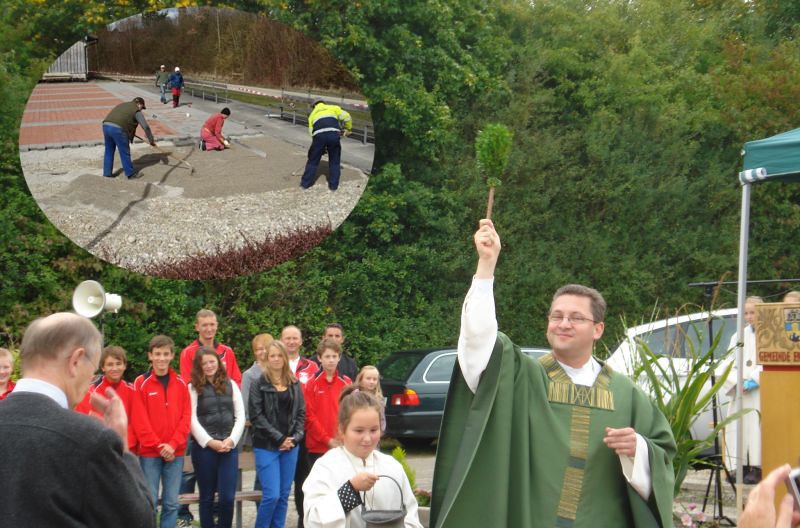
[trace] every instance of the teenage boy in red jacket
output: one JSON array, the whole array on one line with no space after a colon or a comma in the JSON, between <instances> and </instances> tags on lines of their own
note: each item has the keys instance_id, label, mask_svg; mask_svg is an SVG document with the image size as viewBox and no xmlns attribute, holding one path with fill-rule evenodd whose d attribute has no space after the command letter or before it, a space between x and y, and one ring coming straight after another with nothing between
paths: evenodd
<instances>
[{"instance_id":1,"label":"teenage boy in red jacket","mask_svg":"<svg viewBox=\"0 0 800 528\"><path fill-rule=\"evenodd\" d=\"M207 309L201 309L196 316L195 329L198 333L198 338L181 351L180 360L180 375L188 383L191 379L192 366L197 350L202 346L207 346L215 349L221 361L225 366L228 377L234 381L241 387L242 375L232 348L221 343L215 341L218 325L216 314L212 311Z\"/></svg>"},{"instance_id":2,"label":"teenage boy in red jacket","mask_svg":"<svg viewBox=\"0 0 800 528\"><path fill-rule=\"evenodd\" d=\"M75 407L75 411L85 414L101 417L93 408L90 401L91 396L95 391L104 396L107 388L112 388L122 401L128 418L128 443L130 451L135 452L135 437L132 427L132 408L134 392L133 385L124 380L123 376L127 366L127 360L126 351L120 346L109 346L104 348L100 358L100 367L103 375L96 378L91 384L83 400Z\"/></svg>"},{"instance_id":3,"label":"teenage boy in red jacket","mask_svg":"<svg viewBox=\"0 0 800 528\"><path fill-rule=\"evenodd\" d=\"M174 342L169 336L159 335L150 340L148 356L152 366L148 372L138 377L134 383L135 392L133 400L133 427L137 440L137 448L141 467L157 505L159 482L162 486L162 507L160 521L161 528L174 528L177 522L178 496L180 487L184 452L191 424L191 408L190 397L186 383L177 375L170 365L174 357Z\"/></svg>"},{"instance_id":4,"label":"teenage boy in red jacket","mask_svg":"<svg viewBox=\"0 0 800 528\"><path fill-rule=\"evenodd\" d=\"M337 425L339 406L339 395L344 387L352 383L349 377L339 374L337 368L341 355L340 345L332 339L324 339L318 346L318 355L321 365L321 370L305 385L306 415L306 445L309 455L310 466L330 449L342 445L337 438Z\"/></svg>"}]
</instances>

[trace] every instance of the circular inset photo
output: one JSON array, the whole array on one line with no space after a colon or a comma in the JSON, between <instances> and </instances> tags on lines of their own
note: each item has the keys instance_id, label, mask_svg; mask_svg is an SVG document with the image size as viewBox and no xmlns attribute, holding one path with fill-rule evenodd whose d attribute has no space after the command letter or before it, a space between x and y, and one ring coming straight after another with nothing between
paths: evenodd
<instances>
[{"instance_id":1,"label":"circular inset photo","mask_svg":"<svg viewBox=\"0 0 800 528\"><path fill-rule=\"evenodd\" d=\"M20 160L30 192L51 222L74 242L101 259L136 272L165 278L214 279L257 273L296 257L317 245L346 219L367 185L374 157L374 130L369 107L350 72L317 43L288 26L256 15L216 8L174 8L127 18L79 41L63 53L43 75L27 102L20 130Z\"/></svg>"}]
</instances>

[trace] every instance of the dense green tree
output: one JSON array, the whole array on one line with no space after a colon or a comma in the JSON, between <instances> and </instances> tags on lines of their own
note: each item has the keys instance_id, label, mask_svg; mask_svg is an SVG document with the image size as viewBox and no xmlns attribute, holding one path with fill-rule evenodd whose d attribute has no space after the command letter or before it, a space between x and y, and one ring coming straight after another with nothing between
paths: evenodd
<instances>
[{"instance_id":1,"label":"dense green tree","mask_svg":"<svg viewBox=\"0 0 800 528\"><path fill-rule=\"evenodd\" d=\"M344 323L352 352L369 363L398 348L452 344L457 334L459 306L475 264L470 237L485 206L485 185L475 165L473 142L483 123L504 122L514 133L512 156L496 198L495 219L505 247L498 271L499 313L502 327L519 343L542 344L549 294L563 282L587 282L604 291L611 307L604 345L613 346L623 313L632 322L650 313L655 302L669 309L702 300L702 293L686 287L689 281L712 280L736 271L740 191L736 176L742 143L797 126L798 46L791 33L770 34L776 20L793 21L790 11L769 11L760 2L664 0L557 0L517 1L263 0L230 4L288 23L317 40L348 68L369 100L378 131L376 165L367 190L348 220L317 249L266 273L219 282L168 281L139 276L101 262L65 239L43 216L26 190L16 151L16 133L27 96L47 64L69 43L107 22L133 14L155 3L64 2L44 11L39 4L12 0L0 16L0 80L7 89L0 130L0 210L0 282L0 340L17 343L25 324L35 315L69 307L70 292L81 279L94 278L125 298L125 309L103 318L107 337L134 352L136 369L143 367L146 342L156 332L170 333L181 346L194 337L193 316L200 307L212 307L221 317L221 339L237 348L244 366L252 335L294 323L305 329L306 347L312 347L327 321ZM791 253L800 217L798 186L772 184L754 188L750 276L761 278L799 276L800 262ZM721 298L732 306L733 295Z\"/></svg>"}]
</instances>

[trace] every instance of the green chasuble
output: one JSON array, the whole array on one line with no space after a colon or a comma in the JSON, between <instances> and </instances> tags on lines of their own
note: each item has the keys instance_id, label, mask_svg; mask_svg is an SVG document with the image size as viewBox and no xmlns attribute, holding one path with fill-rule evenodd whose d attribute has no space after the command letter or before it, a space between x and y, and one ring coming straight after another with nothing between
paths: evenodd
<instances>
[{"instance_id":1,"label":"green chasuble","mask_svg":"<svg viewBox=\"0 0 800 528\"><path fill-rule=\"evenodd\" d=\"M668 422L645 394L628 378L604 365L593 387L575 385L551 355L535 360L525 355L501 332L498 337L488 365L475 394L470 391L456 362L446 403L434 473L431 526L437 528L481 528L492 527L535 528L573 527L577 528L672 527L673 477L672 460L676 447ZM619 428L632 427L647 441L652 484L650 499L646 501L627 483L617 454L603 443L606 427Z\"/></svg>"}]
</instances>

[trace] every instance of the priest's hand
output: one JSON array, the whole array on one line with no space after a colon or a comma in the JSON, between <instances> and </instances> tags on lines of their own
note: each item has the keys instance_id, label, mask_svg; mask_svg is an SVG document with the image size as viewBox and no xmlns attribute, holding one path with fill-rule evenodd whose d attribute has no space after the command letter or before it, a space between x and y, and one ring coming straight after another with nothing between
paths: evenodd
<instances>
[{"instance_id":1,"label":"priest's hand","mask_svg":"<svg viewBox=\"0 0 800 528\"><path fill-rule=\"evenodd\" d=\"M606 435L603 440L606 445L615 451L617 455L624 455L630 457L634 457L636 452L636 431L631 427L617 429L606 427Z\"/></svg>"},{"instance_id":2,"label":"priest's hand","mask_svg":"<svg viewBox=\"0 0 800 528\"><path fill-rule=\"evenodd\" d=\"M800 513L793 511L793 499L791 493L787 494L781 502L779 510L776 514L774 503L776 489L790 473L791 467L787 464L770 472L751 492L747 499L747 505L738 522L738 528L788 528L800 525Z\"/></svg>"},{"instance_id":3,"label":"priest's hand","mask_svg":"<svg viewBox=\"0 0 800 528\"><path fill-rule=\"evenodd\" d=\"M350 479L350 483L356 491L363 492L367 491L372 488L379 478L378 475L367 472L362 472L355 475Z\"/></svg>"},{"instance_id":4,"label":"priest's hand","mask_svg":"<svg viewBox=\"0 0 800 528\"><path fill-rule=\"evenodd\" d=\"M492 221L487 219L482 219L479 223L479 227L474 236L474 241L479 258L477 269L475 274L476 278L493 278L494 272L501 248L500 238L494 228Z\"/></svg>"}]
</instances>

